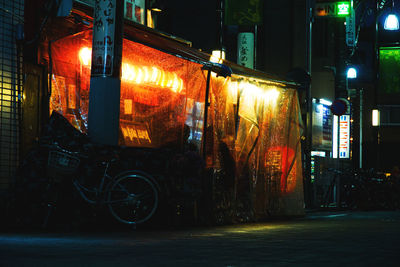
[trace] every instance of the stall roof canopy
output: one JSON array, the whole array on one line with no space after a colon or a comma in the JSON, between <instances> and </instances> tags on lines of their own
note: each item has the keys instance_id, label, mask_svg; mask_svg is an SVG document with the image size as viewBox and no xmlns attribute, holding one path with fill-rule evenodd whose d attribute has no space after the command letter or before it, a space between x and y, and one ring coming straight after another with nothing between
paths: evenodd
<instances>
[{"instance_id":1,"label":"stall roof canopy","mask_svg":"<svg viewBox=\"0 0 400 267\"><path fill-rule=\"evenodd\" d=\"M191 47L184 42L169 35L136 23L129 23L129 25L125 24L124 32L125 34L125 38L141 43L174 55L180 57L202 64L204 64L210 61L210 54L201 51ZM294 88L298 86L295 82L285 80L275 75L265 73L260 71L254 70L226 60L224 60L222 64L229 66L232 70L234 74L252 77L254 78L281 83L288 87Z\"/></svg>"},{"instance_id":2,"label":"stall roof canopy","mask_svg":"<svg viewBox=\"0 0 400 267\"><path fill-rule=\"evenodd\" d=\"M190 42L184 40L148 27L141 24L125 20L124 25L124 37L130 40L135 41L162 51L182 58L196 62L200 64L204 64L210 61L210 54L201 51L192 47ZM258 79L280 83L287 87L294 88L299 87L295 82L286 80L276 75L270 74L256 70L251 69L229 61L225 60L224 59L223 64L229 66L232 70L234 74L246 76ZM87 19L92 20L92 9L87 6L78 3L74 3L75 7L73 11L77 12L79 14L85 13Z\"/></svg>"}]
</instances>

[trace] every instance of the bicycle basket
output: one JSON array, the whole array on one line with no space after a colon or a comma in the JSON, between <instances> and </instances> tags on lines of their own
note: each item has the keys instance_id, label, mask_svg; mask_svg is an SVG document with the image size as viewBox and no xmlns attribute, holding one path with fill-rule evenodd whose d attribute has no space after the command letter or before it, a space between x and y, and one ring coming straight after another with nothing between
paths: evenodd
<instances>
[{"instance_id":1,"label":"bicycle basket","mask_svg":"<svg viewBox=\"0 0 400 267\"><path fill-rule=\"evenodd\" d=\"M79 166L80 160L78 157L71 155L68 153L61 151L54 150L49 152L48 162L47 167L47 174L51 177L57 178L59 177L61 178L67 175L69 175L75 172Z\"/></svg>"}]
</instances>

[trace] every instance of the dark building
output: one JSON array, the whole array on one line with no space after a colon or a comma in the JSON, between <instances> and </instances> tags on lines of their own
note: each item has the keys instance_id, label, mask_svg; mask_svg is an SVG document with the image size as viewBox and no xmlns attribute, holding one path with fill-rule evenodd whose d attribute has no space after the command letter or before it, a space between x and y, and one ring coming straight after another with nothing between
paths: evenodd
<instances>
[{"instance_id":1,"label":"dark building","mask_svg":"<svg viewBox=\"0 0 400 267\"><path fill-rule=\"evenodd\" d=\"M198 2L172 0L174 1L145 1L148 7L161 7L162 11L154 14L155 28L184 42L191 43L193 47L209 53L213 50L223 47L226 51L226 59L237 62L237 33L246 31L255 33L256 44L255 55L255 69L283 77L291 70L298 68L307 71L311 66L311 98L334 100L338 98L350 98L352 120L352 139L350 160L353 167L374 168L387 172L395 165L400 165L400 160L396 153L400 148L400 82L398 78L400 70L399 41L399 31L386 31L383 27L383 19L394 2L394 9L398 11L399 1L380 1L366 0L353 2L355 13L355 46L347 46L346 40L345 18L331 18L314 16L308 17L307 1L294 0L274 1L252 1L260 5L259 13L262 19L255 25L228 25L224 23L224 6L228 1L210 0ZM0 191L9 188L17 166L29 146L37 137L44 119L48 116L46 102L47 64L39 60L46 60L47 48L38 44L50 41L43 39L50 23L57 23L57 3L80 5L93 4L94 1L10 1L2 0L0 4L1 19L0 24L2 31L0 44L2 61L1 68L0 109ZM70 18L68 26L71 33L86 28L83 15ZM346 79L346 69L351 65L358 67L358 77L352 81ZM380 126L372 126L372 109L380 110ZM300 94L300 98L305 122L306 103L304 98L305 94ZM310 27L312 21L312 38L310 51L307 32ZM311 63L307 60L310 53L312 57ZM326 152L331 153L331 149L325 147ZM58 35L53 27L54 35Z\"/></svg>"}]
</instances>

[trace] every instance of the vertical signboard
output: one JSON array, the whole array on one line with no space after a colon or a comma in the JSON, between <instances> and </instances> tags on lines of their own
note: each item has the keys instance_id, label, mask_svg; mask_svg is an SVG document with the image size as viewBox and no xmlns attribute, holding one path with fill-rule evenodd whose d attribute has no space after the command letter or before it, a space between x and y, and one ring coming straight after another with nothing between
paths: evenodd
<instances>
[{"instance_id":1,"label":"vertical signboard","mask_svg":"<svg viewBox=\"0 0 400 267\"><path fill-rule=\"evenodd\" d=\"M339 158L349 158L350 156L350 115L341 115L339 119Z\"/></svg>"},{"instance_id":2,"label":"vertical signboard","mask_svg":"<svg viewBox=\"0 0 400 267\"><path fill-rule=\"evenodd\" d=\"M332 115L330 110L328 106L323 104L313 103L312 126L312 143L313 147L320 149L330 150L332 145Z\"/></svg>"},{"instance_id":3,"label":"vertical signboard","mask_svg":"<svg viewBox=\"0 0 400 267\"><path fill-rule=\"evenodd\" d=\"M356 39L355 18L355 13L353 12L351 12L350 16L346 17L346 42L347 46L351 47L355 46Z\"/></svg>"},{"instance_id":4,"label":"vertical signboard","mask_svg":"<svg viewBox=\"0 0 400 267\"><path fill-rule=\"evenodd\" d=\"M333 145L332 146L332 157L334 158L338 158L338 116L334 115L333 118L333 130L332 141Z\"/></svg>"},{"instance_id":5,"label":"vertical signboard","mask_svg":"<svg viewBox=\"0 0 400 267\"><path fill-rule=\"evenodd\" d=\"M145 0L125 0L124 3L124 18L144 25L145 21Z\"/></svg>"},{"instance_id":6,"label":"vertical signboard","mask_svg":"<svg viewBox=\"0 0 400 267\"><path fill-rule=\"evenodd\" d=\"M239 65L242 65L248 68L254 68L254 33L250 32L243 32L238 34L238 53L237 60Z\"/></svg>"},{"instance_id":7,"label":"vertical signboard","mask_svg":"<svg viewBox=\"0 0 400 267\"><path fill-rule=\"evenodd\" d=\"M94 9L94 19L93 26L94 28L93 35L92 60L91 73L92 76L112 76L114 51L115 30L116 0L107 0L103 1L96 1Z\"/></svg>"}]
</instances>

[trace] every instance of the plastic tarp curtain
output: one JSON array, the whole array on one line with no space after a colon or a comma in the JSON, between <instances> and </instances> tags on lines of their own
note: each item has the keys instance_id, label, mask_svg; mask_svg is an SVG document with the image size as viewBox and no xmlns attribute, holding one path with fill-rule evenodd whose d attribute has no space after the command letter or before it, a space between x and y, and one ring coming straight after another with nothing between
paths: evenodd
<instances>
[{"instance_id":1,"label":"plastic tarp curtain","mask_svg":"<svg viewBox=\"0 0 400 267\"><path fill-rule=\"evenodd\" d=\"M205 85L206 83L204 75L201 69L202 65L168 54L144 45L124 39L123 44L123 53L120 98L120 125L119 144L127 146L154 147L169 145L183 146L184 140L184 128L185 122L190 129L189 140L200 147L203 123ZM83 132L87 132L88 107L90 83L91 48L92 37L91 30L58 40L51 44L51 52L52 66L50 110L55 110L64 115L75 127Z\"/></svg>"},{"instance_id":2,"label":"plastic tarp curtain","mask_svg":"<svg viewBox=\"0 0 400 267\"><path fill-rule=\"evenodd\" d=\"M288 88L283 84L236 75L226 78L211 76L207 125L203 125L204 117L206 82L207 73L201 69L202 65L129 40L124 39L123 46L120 109L120 145L142 147L158 147L166 145L181 147L188 141L196 145L200 150L204 126L207 132L206 149L206 166L224 172L221 191L228 192L232 203L242 203L257 217L275 214L299 215L304 213L300 138L302 129L298 99L296 90ZM51 43L51 88L50 109L58 111L83 133L87 131L88 107L90 83L91 31L86 31ZM234 204L230 207L235 210Z\"/></svg>"},{"instance_id":3,"label":"plastic tarp curtain","mask_svg":"<svg viewBox=\"0 0 400 267\"><path fill-rule=\"evenodd\" d=\"M257 80L243 76L233 75L230 80L214 77L212 81L211 92L210 118L213 129L213 151L206 156L213 162L215 169L226 169L234 167L234 173L231 172L224 184L233 186L235 200L239 202L247 202L255 216L260 217L273 214L278 215L301 215L303 211L303 193L300 139L302 128L297 90L285 88L282 84L261 80Z\"/></svg>"}]
</instances>

